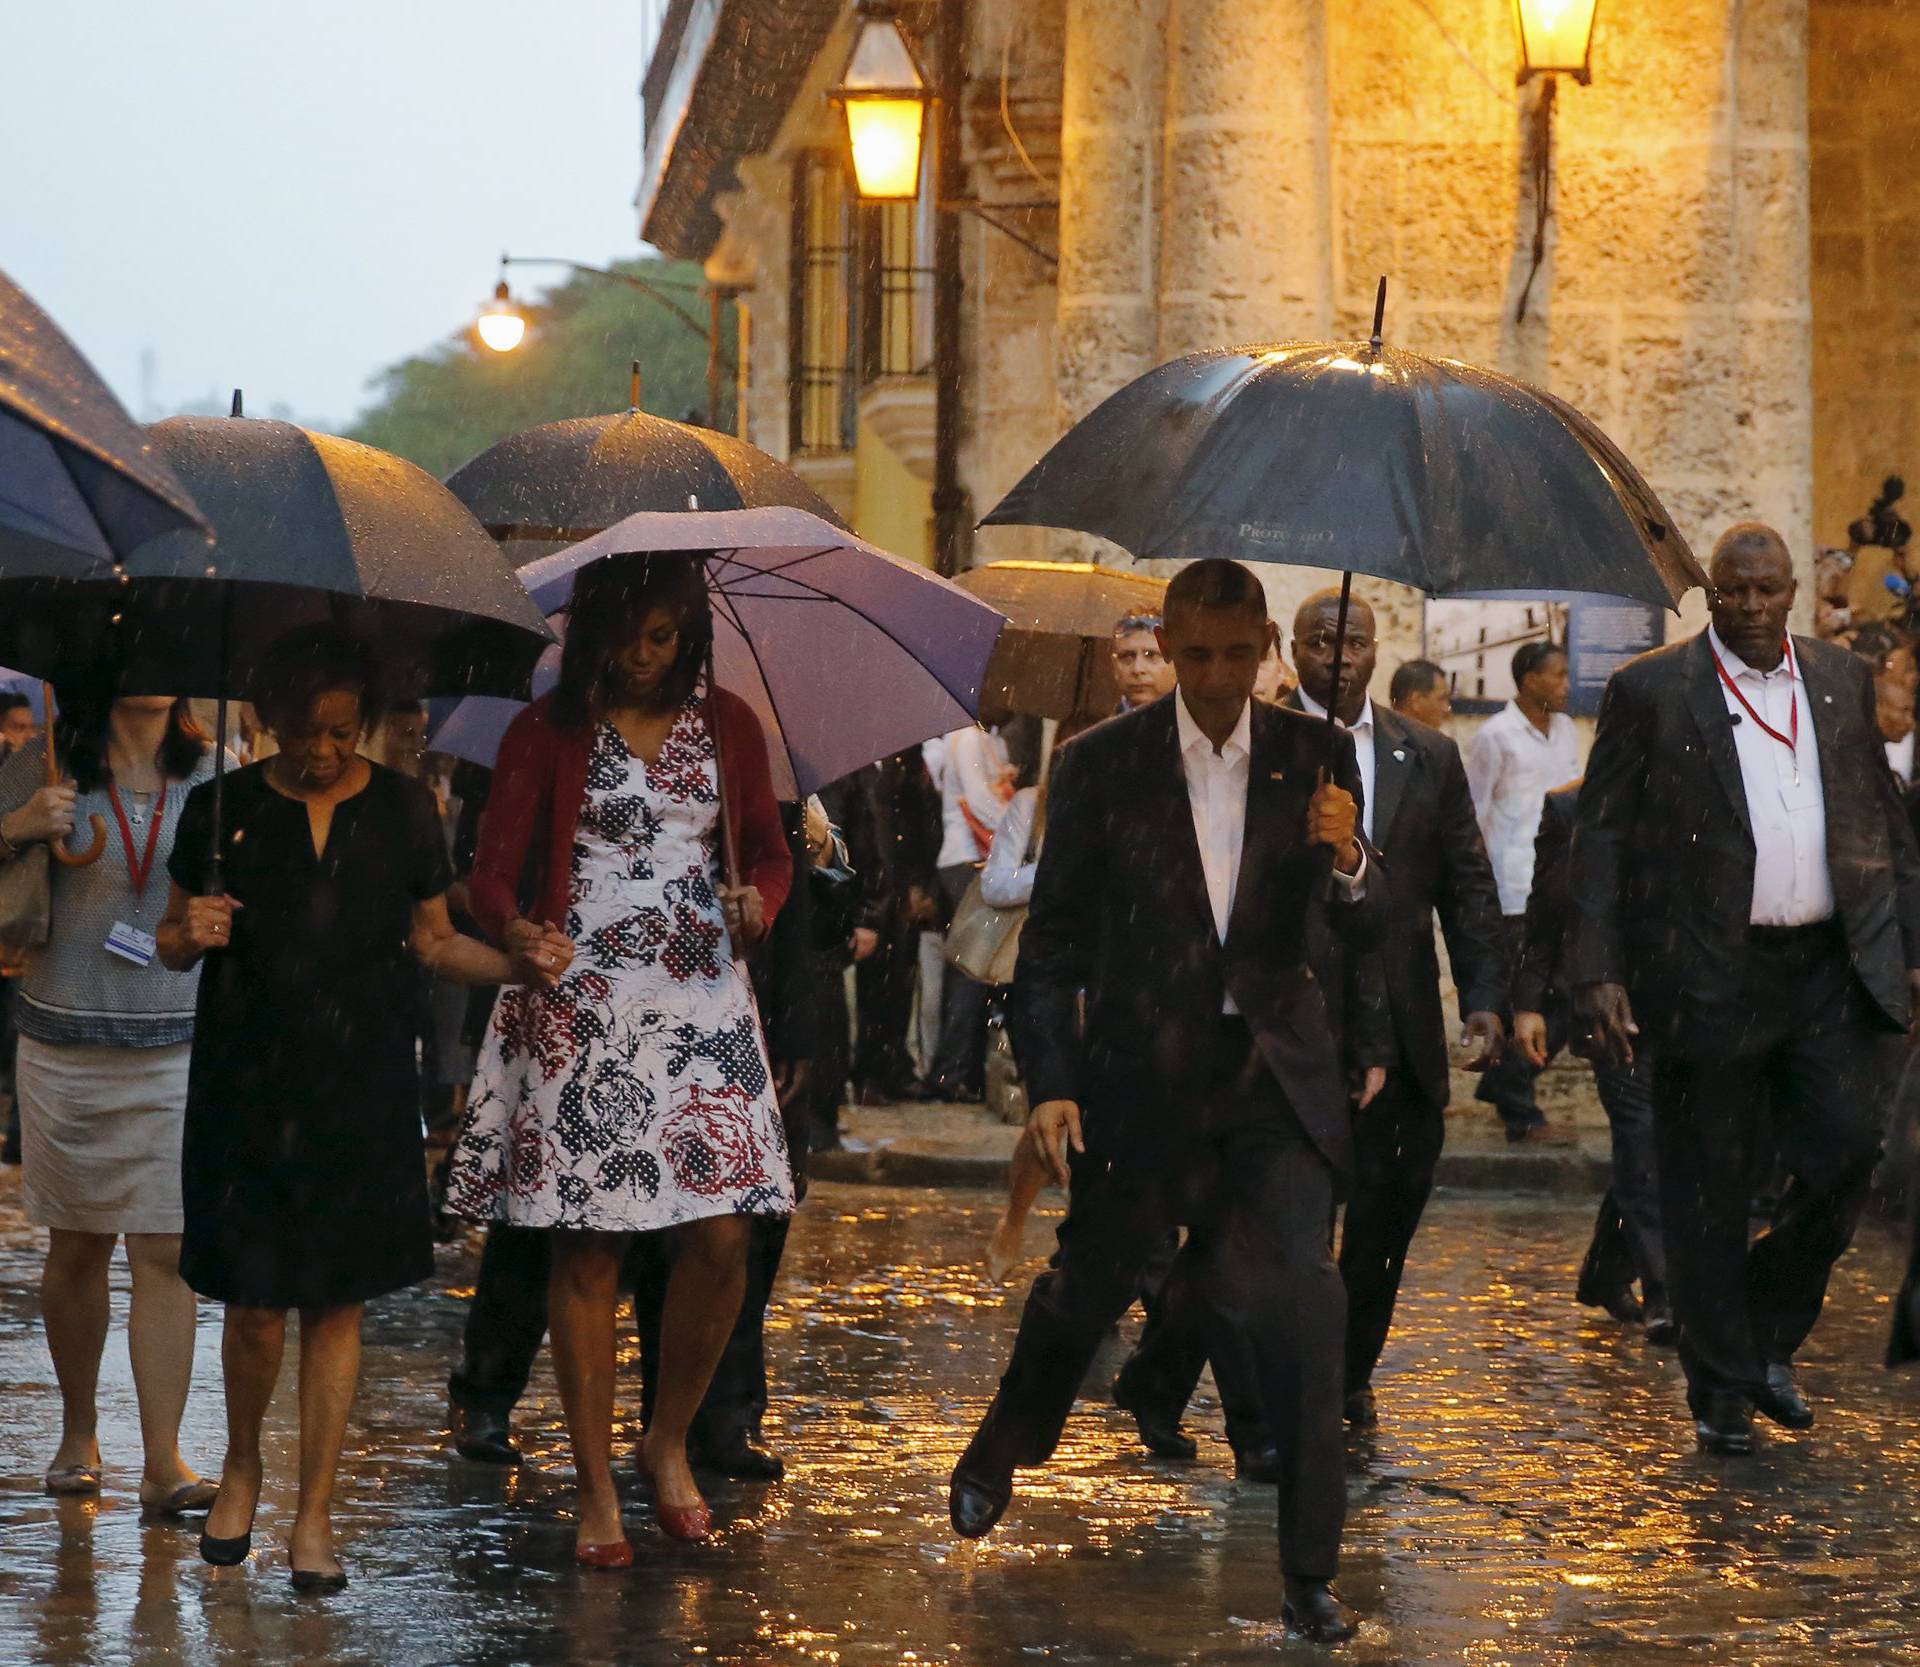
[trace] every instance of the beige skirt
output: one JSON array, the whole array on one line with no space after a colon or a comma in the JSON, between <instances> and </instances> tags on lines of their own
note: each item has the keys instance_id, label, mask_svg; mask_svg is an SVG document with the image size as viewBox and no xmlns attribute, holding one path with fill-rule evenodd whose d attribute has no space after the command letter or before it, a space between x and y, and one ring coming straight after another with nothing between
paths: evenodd
<instances>
[{"instance_id":1,"label":"beige skirt","mask_svg":"<svg viewBox=\"0 0 1920 1667\"><path fill-rule=\"evenodd\" d=\"M23 1035L19 1038L16 1074L22 1133L25 1201L29 1220L37 1225L80 1232L176 1234L182 1232L181 1143L192 1044L147 1048L44 1043Z\"/></svg>"}]
</instances>

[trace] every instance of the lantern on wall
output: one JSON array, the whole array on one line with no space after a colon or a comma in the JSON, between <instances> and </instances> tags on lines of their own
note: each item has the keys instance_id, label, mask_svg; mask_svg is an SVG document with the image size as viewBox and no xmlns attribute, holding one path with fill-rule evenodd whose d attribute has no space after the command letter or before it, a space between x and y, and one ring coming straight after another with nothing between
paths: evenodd
<instances>
[{"instance_id":1,"label":"lantern on wall","mask_svg":"<svg viewBox=\"0 0 1920 1667\"><path fill-rule=\"evenodd\" d=\"M1591 82L1590 53L1598 0L1515 0L1522 59L1518 80L1523 84L1535 75L1569 74L1583 86Z\"/></svg>"},{"instance_id":2,"label":"lantern on wall","mask_svg":"<svg viewBox=\"0 0 1920 1667\"><path fill-rule=\"evenodd\" d=\"M855 43L841 81L827 96L844 111L856 188L861 198L871 201L909 201L918 197L929 94L913 54L896 18L884 7L870 6L862 8Z\"/></svg>"}]
</instances>

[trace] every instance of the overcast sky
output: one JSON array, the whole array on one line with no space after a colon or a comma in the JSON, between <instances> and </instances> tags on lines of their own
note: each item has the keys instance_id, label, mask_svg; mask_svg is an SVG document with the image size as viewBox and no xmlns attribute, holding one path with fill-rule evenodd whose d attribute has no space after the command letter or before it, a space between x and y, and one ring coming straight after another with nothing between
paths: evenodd
<instances>
[{"instance_id":1,"label":"overcast sky","mask_svg":"<svg viewBox=\"0 0 1920 1667\"><path fill-rule=\"evenodd\" d=\"M6 95L0 99L0 266L39 300L138 416L154 417L241 385L253 410L283 405L301 419L344 425L366 401L369 376L463 324L492 288L498 252L568 256L595 264L636 252L643 0L14 0L5 5ZM537 289L565 274L522 268L513 283Z\"/></svg>"}]
</instances>

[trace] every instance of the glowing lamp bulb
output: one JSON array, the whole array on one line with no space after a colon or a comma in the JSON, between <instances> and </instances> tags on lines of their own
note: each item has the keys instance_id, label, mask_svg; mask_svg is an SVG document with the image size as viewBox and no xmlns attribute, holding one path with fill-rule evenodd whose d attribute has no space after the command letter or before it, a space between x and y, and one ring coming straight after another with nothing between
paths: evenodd
<instances>
[{"instance_id":1,"label":"glowing lamp bulb","mask_svg":"<svg viewBox=\"0 0 1920 1667\"><path fill-rule=\"evenodd\" d=\"M526 330L526 320L510 296L507 285L503 279L496 287L493 299L481 309L475 324L476 333L483 344L495 353L508 353L522 344Z\"/></svg>"}]
</instances>

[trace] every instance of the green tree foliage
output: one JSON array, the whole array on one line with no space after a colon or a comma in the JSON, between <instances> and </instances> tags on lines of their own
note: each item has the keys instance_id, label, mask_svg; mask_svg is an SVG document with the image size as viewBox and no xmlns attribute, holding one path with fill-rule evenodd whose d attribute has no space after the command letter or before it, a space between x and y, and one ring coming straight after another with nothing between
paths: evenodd
<instances>
[{"instance_id":1,"label":"green tree foliage","mask_svg":"<svg viewBox=\"0 0 1920 1667\"><path fill-rule=\"evenodd\" d=\"M627 409L632 360L641 364L643 409L676 419L705 418L707 354L704 338L648 294L604 277L579 273L537 301L522 302L528 321L527 337L516 351L495 355L464 330L432 350L389 367L375 379L379 397L346 432L348 436L399 454L441 478L507 434L545 422ZM704 327L708 311L700 267L693 263L649 259L617 263L612 269L630 273L662 291ZM730 363L735 352L735 309L729 304L722 310L723 348ZM733 378L723 372L721 427L733 425Z\"/></svg>"}]
</instances>

